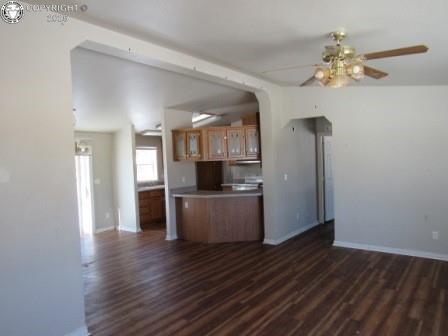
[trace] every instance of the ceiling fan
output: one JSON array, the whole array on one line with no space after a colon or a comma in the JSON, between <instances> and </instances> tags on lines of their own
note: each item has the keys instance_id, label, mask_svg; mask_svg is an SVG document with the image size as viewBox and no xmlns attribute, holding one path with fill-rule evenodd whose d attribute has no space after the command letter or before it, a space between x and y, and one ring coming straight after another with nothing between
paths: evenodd
<instances>
[{"instance_id":1,"label":"ceiling fan","mask_svg":"<svg viewBox=\"0 0 448 336\"><path fill-rule=\"evenodd\" d=\"M317 81L322 86L336 88L347 86L351 79L359 81L366 76L377 79L385 78L388 74L382 71L365 65L364 63L369 60L422 53L428 52L428 48L424 45L420 45L390 50L357 55L354 47L346 45L341 45L341 43L347 36L346 32L340 31L330 32L330 37L337 43L334 45L326 46L322 56L323 63L310 65L285 67L262 72L267 73L288 70L305 67L316 67L315 74L299 86L308 86Z\"/></svg>"}]
</instances>

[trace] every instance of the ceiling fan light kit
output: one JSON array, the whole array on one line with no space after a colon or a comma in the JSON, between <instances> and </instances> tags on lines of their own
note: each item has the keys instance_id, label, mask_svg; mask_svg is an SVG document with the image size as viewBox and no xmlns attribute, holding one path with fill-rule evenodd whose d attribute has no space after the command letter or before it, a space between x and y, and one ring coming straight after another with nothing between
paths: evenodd
<instances>
[{"instance_id":1,"label":"ceiling fan light kit","mask_svg":"<svg viewBox=\"0 0 448 336\"><path fill-rule=\"evenodd\" d=\"M360 81L366 76L376 79L380 79L385 77L389 74L380 70L369 67L364 64L368 60L391 57L423 53L427 52L429 48L424 45L419 45L403 48L364 54L357 55L354 47L347 45L341 45L341 43L347 36L346 32L342 31L336 31L329 34L336 43L336 45L326 46L322 56L323 64L311 65L317 67L313 76L299 86L308 86L317 81L321 86L335 88L339 88L347 86L352 80L356 81ZM278 69L264 72L282 71L302 67L301 65L296 67L285 67Z\"/></svg>"}]
</instances>

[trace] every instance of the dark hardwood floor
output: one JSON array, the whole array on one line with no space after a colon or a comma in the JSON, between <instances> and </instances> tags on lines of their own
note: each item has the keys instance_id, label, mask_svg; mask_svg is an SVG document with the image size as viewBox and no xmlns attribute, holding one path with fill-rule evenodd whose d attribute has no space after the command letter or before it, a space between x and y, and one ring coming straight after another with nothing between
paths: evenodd
<instances>
[{"instance_id":1,"label":"dark hardwood floor","mask_svg":"<svg viewBox=\"0 0 448 336\"><path fill-rule=\"evenodd\" d=\"M91 335L290 335L448 335L448 262L332 247L332 225L325 225L316 228L279 246L266 246L259 243L238 243L210 245L178 241L165 242L163 230L144 232L140 234L105 232L83 241L83 256L87 322Z\"/></svg>"},{"instance_id":2,"label":"dark hardwood floor","mask_svg":"<svg viewBox=\"0 0 448 336\"><path fill-rule=\"evenodd\" d=\"M149 223L141 225L141 230L144 231L163 231L163 235L165 235L166 229L166 223L164 222L156 222L154 223Z\"/></svg>"}]
</instances>

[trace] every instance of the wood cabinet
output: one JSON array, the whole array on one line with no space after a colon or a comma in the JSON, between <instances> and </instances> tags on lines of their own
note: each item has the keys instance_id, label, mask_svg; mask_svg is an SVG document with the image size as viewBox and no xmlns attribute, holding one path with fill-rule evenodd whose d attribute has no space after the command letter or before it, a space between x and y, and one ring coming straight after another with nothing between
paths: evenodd
<instances>
[{"instance_id":1,"label":"wood cabinet","mask_svg":"<svg viewBox=\"0 0 448 336\"><path fill-rule=\"evenodd\" d=\"M243 125L260 125L259 117L260 119L259 113L255 113L257 114L253 114L243 117L242 120Z\"/></svg>"},{"instance_id":2,"label":"wood cabinet","mask_svg":"<svg viewBox=\"0 0 448 336\"><path fill-rule=\"evenodd\" d=\"M227 133L225 128L212 128L207 130L208 152L208 158L211 160L223 160L227 158Z\"/></svg>"},{"instance_id":3,"label":"wood cabinet","mask_svg":"<svg viewBox=\"0 0 448 336\"><path fill-rule=\"evenodd\" d=\"M173 147L174 159L175 161L190 160L194 160L194 161L202 159L202 132L199 130L174 130L173 133Z\"/></svg>"},{"instance_id":4,"label":"wood cabinet","mask_svg":"<svg viewBox=\"0 0 448 336\"><path fill-rule=\"evenodd\" d=\"M186 135L186 131L173 131L173 148L174 160L177 161L185 160L187 158L186 145L187 139Z\"/></svg>"},{"instance_id":5,"label":"wood cabinet","mask_svg":"<svg viewBox=\"0 0 448 336\"><path fill-rule=\"evenodd\" d=\"M260 152L259 143L260 143L258 130L256 126L249 126L245 128L246 146L246 156L248 157L252 157L256 158L259 157Z\"/></svg>"},{"instance_id":6,"label":"wood cabinet","mask_svg":"<svg viewBox=\"0 0 448 336\"><path fill-rule=\"evenodd\" d=\"M202 157L202 146L201 135L201 131L188 131L187 130L186 135L187 158L187 159L192 160L200 160Z\"/></svg>"},{"instance_id":7,"label":"wood cabinet","mask_svg":"<svg viewBox=\"0 0 448 336\"><path fill-rule=\"evenodd\" d=\"M150 224L156 222L161 222L165 221L165 193L164 189L158 189L156 190L141 191L138 193L139 197L139 207L140 221L140 225Z\"/></svg>"},{"instance_id":8,"label":"wood cabinet","mask_svg":"<svg viewBox=\"0 0 448 336\"><path fill-rule=\"evenodd\" d=\"M228 159L238 159L246 157L245 147L246 149L245 142L246 144L245 137L245 128L228 128L227 131L228 153Z\"/></svg>"},{"instance_id":9,"label":"wood cabinet","mask_svg":"<svg viewBox=\"0 0 448 336\"><path fill-rule=\"evenodd\" d=\"M175 161L183 161L187 160L196 161L232 161L246 159L256 160L260 158L261 151L260 148L260 134L257 125L247 125L236 127L216 127L192 129L183 129L173 130L173 155Z\"/></svg>"}]
</instances>

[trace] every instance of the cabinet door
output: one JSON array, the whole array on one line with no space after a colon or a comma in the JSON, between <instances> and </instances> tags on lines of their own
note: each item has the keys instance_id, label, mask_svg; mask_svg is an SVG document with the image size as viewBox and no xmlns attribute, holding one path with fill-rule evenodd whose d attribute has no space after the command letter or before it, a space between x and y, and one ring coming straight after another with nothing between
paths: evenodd
<instances>
[{"instance_id":1,"label":"cabinet door","mask_svg":"<svg viewBox=\"0 0 448 336\"><path fill-rule=\"evenodd\" d=\"M258 131L256 127L247 127L246 130L246 153L247 157L258 157L260 152L259 143L259 136Z\"/></svg>"},{"instance_id":2,"label":"cabinet door","mask_svg":"<svg viewBox=\"0 0 448 336\"><path fill-rule=\"evenodd\" d=\"M202 156L201 151L201 132L199 131L188 131L187 134L187 159L193 160L197 160L201 159Z\"/></svg>"},{"instance_id":3,"label":"cabinet door","mask_svg":"<svg viewBox=\"0 0 448 336\"><path fill-rule=\"evenodd\" d=\"M223 159L227 158L226 143L226 130L211 129L207 131L208 137L208 149L209 159Z\"/></svg>"},{"instance_id":4,"label":"cabinet door","mask_svg":"<svg viewBox=\"0 0 448 336\"><path fill-rule=\"evenodd\" d=\"M161 197L156 197L151 200L151 206L150 204L151 210L152 221L157 221L161 220L164 216L163 208L162 199Z\"/></svg>"},{"instance_id":5,"label":"cabinet door","mask_svg":"<svg viewBox=\"0 0 448 336\"><path fill-rule=\"evenodd\" d=\"M244 128L233 128L227 130L228 155L229 158L236 158L234 159L246 157L245 156L245 135Z\"/></svg>"},{"instance_id":6,"label":"cabinet door","mask_svg":"<svg viewBox=\"0 0 448 336\"><path fill-rule=\"evenodd\" d=\"M186 159L186 132L182 131L175 131L177 132L173 132L173 143L174 159L175 161L184 160Z\"/></svg>"}]
</instances>

